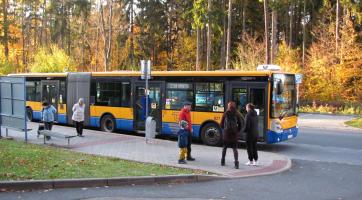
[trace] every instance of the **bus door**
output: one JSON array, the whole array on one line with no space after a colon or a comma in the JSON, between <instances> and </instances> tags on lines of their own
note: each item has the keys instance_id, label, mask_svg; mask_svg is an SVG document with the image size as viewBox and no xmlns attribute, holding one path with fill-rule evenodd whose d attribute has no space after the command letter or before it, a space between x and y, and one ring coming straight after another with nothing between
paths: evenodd
<instances>
[{"instance_id":1,"label":"bus door","mask_svg":"<svg viewBox=\"0 0 362 200\"><path fill-rule=\"evenodd\" d=\"M235 102L238 110L242 115L242 116L245 121L245 116L247 113L245 106L249 103L254 103L255 107L258 117L259 137L263 138L266 128L266 100L265 95L267 91L267 84L261 83L236 82L232 82L229 88L230 90L229 95L230 93L229 99ZM244 132L242 132L241 137L242 140L246 140L245 136L246 136Z\"/></svg>"},{"instance_id":2,"label":"bus door","mask_svg":"<svg viewBox=\"0 0 362 200\"><path fill-rule=\"evenodd\" d=\"M248 102L248 88L246 84L238 82L239 83L231 83L230 92L231 96L229 98L230 100L235 102L236 104L237 110L241 113L243 120L245 119L246 111L245 107ZM241 135L241 139L244 140L245 140L245 135L242 131Z\"/></svg>"},{"instance_id":3,"label":"bus door","mask_svg":"<svg viewBox=\"0 0 362 200\"><path fill-rule=\"evenodd\" d=\"M41 82L42 92L41 94L42 98L42 102L46 101L57 109L58 109L58 105L59 89L59 80L42 80ZM55 115L55 121L57 121L57 115Z\"/></svg>"},{"instance_id":4,"label":"bus door","mask_svg":"<svg viewBox=\"0 0 362 200\"><path fill-rule=\"evenodd\" d=\"M253 85L249 87L249 102L253 103L255 105L255 109L258 115L258 120L259 138L261 139L265 139L264 135L266 131L268 114L267 116L267 100L266 95L268 90L267 89L266 84L265 86L259 85Z\"/></svg>"},{"instance_id":5,"label":"bus door","mask_svg":"<svg viewBox=\"0 0 362 200\"><path fill-rule=\"evenodd\" d=\"M144 131L145 129L146 113L146 97L145 84L146 83L142 82L141 83L137 83L135 84L134 101L134 126L135 130L140 131ZM153 82L149 82L149 88L148 107L149 115L147 116L152 116L156 122L156 131L158 132L161 130L162 118L161 119L162 113L162 103L161 105L162 97L162 83Z\"/></svg>"}]
</instances>

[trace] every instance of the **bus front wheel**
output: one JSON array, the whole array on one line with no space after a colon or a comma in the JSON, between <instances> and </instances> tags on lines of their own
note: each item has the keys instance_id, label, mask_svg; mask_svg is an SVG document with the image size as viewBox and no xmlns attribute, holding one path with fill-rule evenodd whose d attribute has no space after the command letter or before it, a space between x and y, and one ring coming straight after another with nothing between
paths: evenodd
<instances>
[{"instance_id":1,"label":"bus front wheel","mask_svg":"<svg viewBox=\"0 0 362 200\"><path fill-rule=\"evenodd\" d=\"M222 132L220 128L217 124L213 123L209 123L205 125L204 125L201 131L201 138L204 144L211 146L220 146L222 141Z\"/></svg>"},{"instance_id":2,"label":"bus front wheel","mask_svg":"<svg viewBox=\"0 0 362 200\"><path fill-rule=\"evenodd\" d=\"M101 130L107 132L114 132L116 128L116 123L114 117L110 115L106 115L102 117L101 124Z\"/></svg>"}]
</instances>

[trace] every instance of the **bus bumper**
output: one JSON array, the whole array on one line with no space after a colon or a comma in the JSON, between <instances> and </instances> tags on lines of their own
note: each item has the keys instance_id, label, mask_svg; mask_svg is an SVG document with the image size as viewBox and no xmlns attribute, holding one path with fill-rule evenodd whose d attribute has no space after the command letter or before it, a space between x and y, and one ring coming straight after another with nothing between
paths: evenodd
<instances>
[{"instance_id":1,"label":"bus bumper","mask_svg":"<svg viewBox=\"0 0 362 200\"><path fill-rule=\"evenodd\" d=\"M267 143L277 143L283 141L285 141L289 139L297 137L298 133L298 127L294 127L289 129L284 129L282 133L278 133L270 130L267 131L266 139L267 137Z\"/></svg>"}]
</instances>

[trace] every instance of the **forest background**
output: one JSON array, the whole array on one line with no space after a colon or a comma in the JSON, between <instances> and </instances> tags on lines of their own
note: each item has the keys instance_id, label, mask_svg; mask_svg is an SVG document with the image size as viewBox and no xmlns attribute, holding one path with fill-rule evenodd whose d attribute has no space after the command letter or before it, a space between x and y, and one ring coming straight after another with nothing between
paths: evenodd
<instances>
[{"instance_id":1,"label":"forest background","mask_svg":"<svg viewBox=\"0 0 362 200\"><path fill-rule=\"evenodd\" d=\"M1 0L0 17L0 74L31 72L103 71L126 70L139 70L140 59L152 59L153 70L255 70L258 64L269 63L280 65L284 70L303 74L300 97L303 104L312 106L307 109L316 110L320 104L330 112L340 109L349 113L362 114L362 0L357 0Z\"/></svg>"}]
</instances>

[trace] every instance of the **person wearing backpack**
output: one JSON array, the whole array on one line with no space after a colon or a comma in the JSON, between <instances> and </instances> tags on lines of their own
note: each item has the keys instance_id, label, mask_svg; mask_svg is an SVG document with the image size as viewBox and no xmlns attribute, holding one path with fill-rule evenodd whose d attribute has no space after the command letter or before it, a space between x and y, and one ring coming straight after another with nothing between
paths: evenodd
<instances>
[{"instance_id":1,"label":"person wearing backpack","mask_svg":"<svg viewBox=\"0 0 362 200\"><path fill-rule=\"evenodd\" d=\"M255 106L253 104L249 103L246 106L247 114L245 118L245 123L246 141L248 157L249 161L245 164L247 165L251 165L257 166L258 164L257 142L258 138L258 121L257 114L255 110Z\"/></svg>"},{"instance_id":2,"label":"person wearing backpack","mask_svg":"<svg viewBox=\"0 0 362 200\"><path fill-rule=\"evenodd\" d=\"M224 166L225 164L225 160L226 152L227 148L232 148L233 150L234 156L234 160L235 168L237 169L239 168L238 153L237 149L238 143L239 134L241 130L243 125L242 121L241 114L237 111L235 102L230 102L228 103L228 107L226 111L223 115L221 121L221 127L223 130L223 147L222 152L221 165Z\"/></svg>"}]
</instances>

